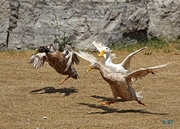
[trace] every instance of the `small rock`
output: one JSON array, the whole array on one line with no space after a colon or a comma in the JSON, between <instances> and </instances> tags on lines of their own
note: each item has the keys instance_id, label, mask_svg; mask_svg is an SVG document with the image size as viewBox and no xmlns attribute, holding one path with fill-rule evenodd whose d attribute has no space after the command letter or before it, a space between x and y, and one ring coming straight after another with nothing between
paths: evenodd
<instances>
[{"instance_id":1,"label":"small rock","mask_svg":"<svg viewBox=\"0 0 180 129\"><path fill-rule=\"evenodd\" d=\"M66 93L61 93L61 95L62 97L66 96Z\"/></svg>"},{"instance_id":2,"label":"small rock","mask_svg":"<svg viewBox=\"0 0 180 129\"><path fill-rule=\"evenodd\" d=\"M43 116L43 119L47 119L47 117L45 116Z\"/></svg>"}]
</instances>

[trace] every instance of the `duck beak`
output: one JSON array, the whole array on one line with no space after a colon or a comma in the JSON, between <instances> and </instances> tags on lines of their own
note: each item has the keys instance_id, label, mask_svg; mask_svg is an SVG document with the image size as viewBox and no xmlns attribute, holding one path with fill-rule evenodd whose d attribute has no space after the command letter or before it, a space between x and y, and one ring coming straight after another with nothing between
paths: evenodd
<instances>
[{"instance_id":1,"label":"duck beak","mask_svg":"<svg viewBox=\"0 0 180 129\"><path fill-rule=\"evenodd\" d=\"M92 70L92 68L93 67L89 66L88 70L85 71L88 72Z\"/></svg>"},{"instance_id":2,"label":"duck beak","mask_svg":"<svg viewBox=\"0 0 180 129\"><path fill-rule=\"evenodd\" d=\"M104 55L105 51L103 49L99 54L98 56L102 57Z\"/></svg>"},{"instance_id":3,"label":"duck beak","mask_svg":"<svg viewBox=\"0 0 180 129\"><path fill-rule=\"evenodd\" d=\"M38 49L36 49L34 53L35 56L38 52Z\"/></svg>"}]
</instances>

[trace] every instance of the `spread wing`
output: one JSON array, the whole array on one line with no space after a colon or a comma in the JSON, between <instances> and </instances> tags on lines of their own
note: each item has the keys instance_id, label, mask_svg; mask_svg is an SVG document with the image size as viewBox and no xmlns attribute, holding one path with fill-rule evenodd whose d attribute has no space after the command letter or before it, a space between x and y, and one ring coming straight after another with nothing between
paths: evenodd
<instances>
[{"instance_id":1,"label":"spread wing","mask_svg":"<svg viewBox=\"0 0 180 129\"><path fill-rule=\"evenodd\" d=\"M66 66L65 72L72 64L76 63L74 64L78 65L80 61L78 58L76 53L72 50L71 46L67 45L66 46L64 52L66 60L67 58L68 60Z\"/></svg>"},{"instance_id":2,"label":"spread wing","mask_svg":"<svg viewBox=\"0 0 180 129\"><path fill-rule=\"evenodd\" d=\"M105 49L106 45L103 44L99 42L95 41L92 42L92 43L96 48L99 52L100 52Z\"/></svg>"},{"instance_id":3,"label":"spread wing","mask_svg":"<svg viewBox=\"0 0 180 129\"><path fill-rule=\"evenodd\" d=\"M74 64L78 65L80 61L77 56L77 55L73 50L70 45L66 45L66 48L65 49L70 53L72 53L69 55L72 55L72 63L76 63Z\"/></svg>"},{"instance_id":4,"label":"spread wing","mask_svg":"<svg viewBox=\"0 0 180 129\"><path fill-rule=\"evenodd\" d=\"M124 68L130 70L130 62L133 56L146 48L147 47L144 47L136 51L131 53L124 59L122 63L121 63Z\"/></svg>"},{"instance_id":5,"label":"spread wing","mask_svg":"<svg viewBox=\"0 0 180 129\"><path fill-rule=\"evenodd\" d=\"M46 59L46 53L37 53L36 55L32 55L30 58L30 62L33 66L34 67L38 69L39 67L40 69L41 65L42 67Z\"/></svg>"},{"instance_id":6,"label":"spread wing","mask_svg":"<svg viewBox=\"0 0 180 129\"><path fill-rule=\"evenodd\" d=\"M112 72L108 67L104 66L101 62L97 60L97 58L87 52L81 51L77 52L75 52L77 55L85 60L90 62L92 64L97 63L103 67L105 69L110 72Z\"/></svg>"},{"instance_id":7,"label":"spread wing","mask_svg":"<svg viewBox=\"0 0 180 129\"><path fill-rule=\"evenodd\" d=\"M96 63L97 61L97 57L96 59L93 55L89 54L88 53L83 51L78 51L80 52L75 52L77 55L85 60L89 61L91 63Z\"/></svg>"},{"instance_id":8,"label":"spread wing","mask_svg":"<svg viewBox=\"0 0 180 129\"><path fill-rule=\"evenodd\" d=\"M128 78L129 80L133 79L137 80L139 78L145 77L146 75L150 73L154 74L153 70L156 69L164 67L168 65L169 64L171 63L167 63L167 64L160 65L152 67L142 68L141 68L130 73L126 75L125 74L125 78Z\"/></svg>"},{"instance_id":9,"label":"spread wing","mask_svg":"<svg viewBox=\"0 0 180 129\"><path fill-rule=\"evenodd\" d=\"M100 53L101 51L106 49L107 46L99 42L95 41L92 42L92 43ZM114 53L112 53L111 56L112 60L114 58L116 58L116 54ZM104 54L103 57L106 58L106 54Z\"/></svg>"}]
</instances>

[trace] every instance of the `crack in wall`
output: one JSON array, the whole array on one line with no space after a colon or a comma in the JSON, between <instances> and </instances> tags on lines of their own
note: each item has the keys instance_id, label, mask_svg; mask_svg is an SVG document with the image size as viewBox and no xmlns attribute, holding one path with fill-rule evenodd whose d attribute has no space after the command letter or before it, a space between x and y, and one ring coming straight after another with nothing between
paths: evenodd
<instances>
[{"instance_id":1,"label":"crack in wall","mask_svg":"<svg viewBox=\"0 0 180 129\"><path fill-rule=\"evenodd\" d=\"M9 0L10 11L9 22L9 27L7 33L6 44L7 48L9 44L9 38L10 34L13 30L13 29L17 27L17 21L19 17L19 13L20 1L18 0Z\"/></svg>"}]
</instances>

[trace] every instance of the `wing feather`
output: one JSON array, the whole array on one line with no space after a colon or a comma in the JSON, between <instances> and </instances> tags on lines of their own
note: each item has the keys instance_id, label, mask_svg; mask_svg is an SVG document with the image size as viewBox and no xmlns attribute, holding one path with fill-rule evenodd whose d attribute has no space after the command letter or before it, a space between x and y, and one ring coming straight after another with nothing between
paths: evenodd
<instances>
[{"instance_id":1,"label":"wing feather","mask_svg":"<svg viewBox=\"0 0 180 129\"><path fill-rule=\"evenodd\" d=\"M121 64L122 64L122 66L126 69L130 69L130 62L132 57L136 54L145 49L147 47L144 47L136 51L131 53L125 58Z\"/></svg>"},{"instance_id":2,"label":"wing feather","mask_svg":"<svg viewBox=\"0 0 180 129\"><path fill-rule=\"evenodd\" d=\"M126 78L138 80L136 79L140 78L147 76L146 75L150 73L154 74L153 70L156 69L164 67L170 64L171 63L167 63L167 64L160 65L151 67L143 68L141 68L130 73L125 76Z\"/></svg>"},{"instance_id":3,"label":"wing feather","mask_svg":"<svg viewBox=\"0 0 180 129\"><path fill-rule=\"evenodd\" d=\"M105 49L106 45L103 44L99 42L95 41L92 42L92 43L96 48L99 52L100 52Z\"/></svg>"},{"instance_id":4,"label":"wing feather","mask_svg":"<svg viewBox=\"0 0 180 129\"><path fill-rule=\"evenodd\" d=\"M67 71L71 65L75 63L77 65L78 65L80 61L79 60L76 54L72 49L70 45L66 45L65 50L63 53L65 54L66 59L68 59L66 66L65 72L66 71Z\"/></svg>"},{"instance_id":5,"label":"wing feather","mask_svg":"<svg viewBox=\"0 0 180 129\"><path fill-rule=\"evenodd\" d=\"M30 64L31 62L32 66L38 69L39 67L40 69L41 65L42 67L46 59L46 53L37 53L36 55L32 55L30 59Z\"/></svg>"},{"instance_id":6,"label":"wing feather","mask_svg":"<svg viewBox=\"0 0 180 129\"><path fill-rule=\"evenodd\" d=\"M100 53L101 51L106 49L107 45L102 44L101 42L93 41L92 43ZM116 58L116 54L115 53L111 53L110 57L113 59ZM106 58L106 54L104 54L103 57Z\"/></svg>"},{"instance_id":7,"label":"wing feather","mask_svg":"<svg viewBox=\"0 0 180 129\"><path fill-rule=\"evenodd\" d=\"M96 63L97 61L97 60L93 55L89 54L88 53L83 51L78 51L80 52L75 52L77 55L85 60L86 60L92 63Z\"/></svg>"}]
</instances>

